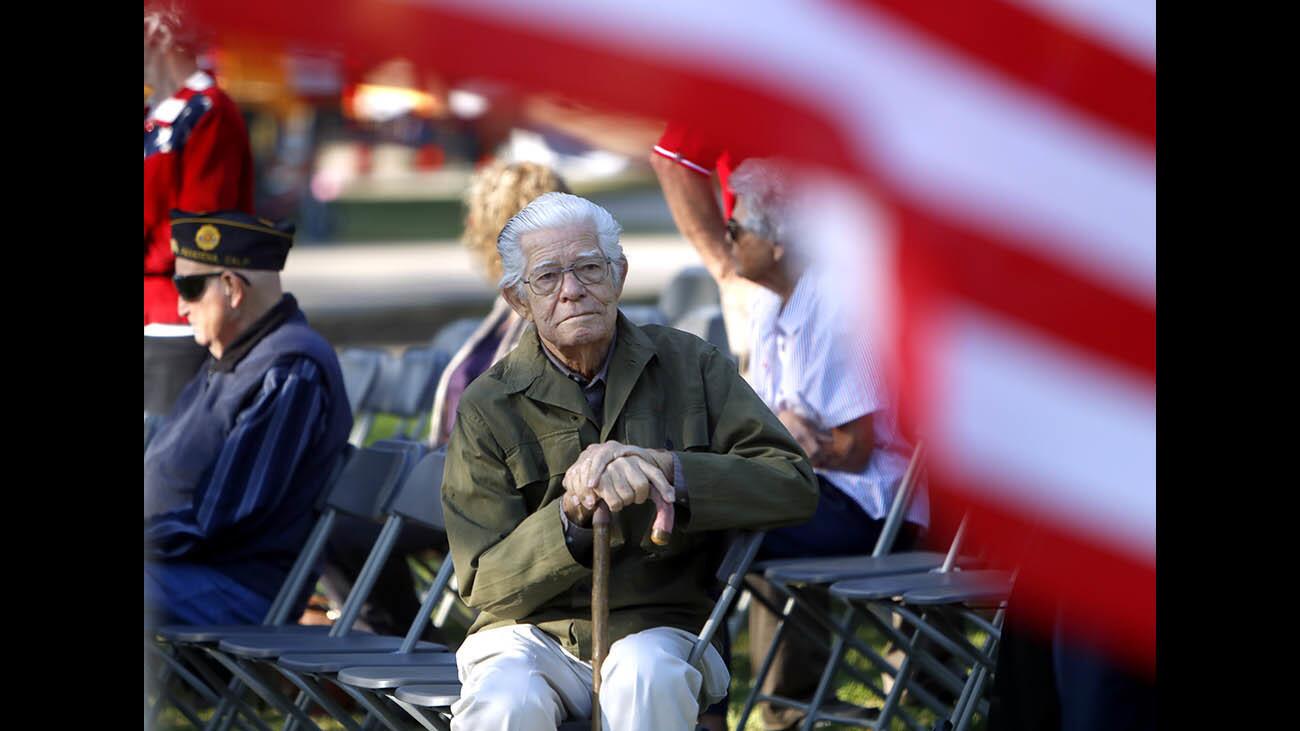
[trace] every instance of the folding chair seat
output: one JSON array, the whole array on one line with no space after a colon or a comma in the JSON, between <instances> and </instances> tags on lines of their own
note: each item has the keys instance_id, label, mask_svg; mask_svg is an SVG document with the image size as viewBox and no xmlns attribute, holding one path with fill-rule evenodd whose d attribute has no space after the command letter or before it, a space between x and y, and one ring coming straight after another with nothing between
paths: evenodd
<instances>
[{"instance_id":1,"label":"folding chair seat","mask_svg":"<svg viewBox=\"0 0 1300 731\"><path fill-rule=\"evenodd\" d=\"M673 323L691 310L704 305L720 305L720 294L717 284L707 269L702 266L690 266L682 269L673 277L661 293L657 305L658 309L669 323Z\"/></svg>"},{"instance_id":2,"label":"folding chair seat","mask_svg":"<svg viewBox=\"0 0 1300 731\"><path fill-rule=\"evenodd\" d=\"M427 651L447 651L446 645L417 641L422 625L428 618L438 597L429 597L405 638L350 633L351 629L383 563L387 560L404 522L415 520L430 526L442 525L439 491L443 454L431 453L422 456L410 473L404 476L383 510L387 519L341 611L341 616L326 636L270 637L254 635L237 635L225 638L210 653L286 716L312 729L316 727L305 712L313 700L348 729L356 726L349 714L330 698L314 677L276 664L281 655L304 653L365 653ZM253 669L260 665L272 666L303 691L294 704L266 683L254 684ZM421 446L415 443L404 443L393 440L385 446L404 459ZM444 588L452 569L449 562L440 578Z\"/></svg>"},{"instance_id":3,"label":"folding chair seat","mask_svg":"<svg viewBox=\"0 0 1300 731\"><path fill-rule=\"evenodd\" d=\"M339 682L370 690L388 690L387 697L405 710L427 729L449 729L450 706L459 696L460 687L455 665L446 668L428 667L420 669L408 667L382 668L347 668L338 672ZM698 667L715 634L738 597L744 580L762 541L763 531L733 531L728 538L727 547L716 574L723 587L688 657L688 662ZM591 728L591 720L570 718L561 723L558 731L577 731Z\"/></svg>"}]
</instances>

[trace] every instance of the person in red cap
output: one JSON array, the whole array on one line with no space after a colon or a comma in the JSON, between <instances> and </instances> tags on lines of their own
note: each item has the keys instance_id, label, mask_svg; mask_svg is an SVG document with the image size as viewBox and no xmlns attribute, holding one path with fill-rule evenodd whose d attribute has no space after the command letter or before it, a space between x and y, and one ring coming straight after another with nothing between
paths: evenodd
<instances>
[{"instance_id":1,"label":"person in red cap","mask_svg":"<svg viewBox=\"0 0 1300 731\"><path fill-rule=\"evenodd\" d=\"M236 210L253 214L253 163L246 127L236 104L218 88L212 76L197 66L197 34L185 25L178 9L146 6L144 17L144 44L146 107L144 133L144 411L165 414L208 353L194 343L191 327L177 311L177 291L173 284L174 262L168 213L173 208L194 211Z\"/></svg>"}]
</instances>

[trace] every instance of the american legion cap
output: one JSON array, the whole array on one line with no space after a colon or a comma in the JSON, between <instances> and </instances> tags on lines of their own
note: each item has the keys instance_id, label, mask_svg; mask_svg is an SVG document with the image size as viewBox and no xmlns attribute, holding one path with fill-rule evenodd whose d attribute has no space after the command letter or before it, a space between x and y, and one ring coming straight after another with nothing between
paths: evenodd
<instances>
[{"instance_id":1,"label":"american legion cap","mask_svg":"<svg viewBox=\"0 0 1300 731\"><path fill-rule=\"evenodd\" d=\"M221 211L206 213L192 213L172 208L170 214L172 251L178 257L213 265L235 268L278 271L282 270L293 241L295 225L285 222L278 223L237 211Z\"/></svg>"}]
</instances>

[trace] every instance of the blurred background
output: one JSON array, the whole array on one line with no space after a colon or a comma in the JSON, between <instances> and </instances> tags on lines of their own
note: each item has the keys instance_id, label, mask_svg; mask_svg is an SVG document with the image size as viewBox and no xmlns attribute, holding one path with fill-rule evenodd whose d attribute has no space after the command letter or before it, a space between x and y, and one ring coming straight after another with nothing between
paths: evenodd
<instances>
[{"instance_id":1,"label":"blurred background","mask_svg":"<svg viewBox=\"0 0 1300 731\"><path fill-rule=\"evenodd\" d=\"M454 87L400 57L365 70L347 69L340 58L327 55L218 47L206 53L200 63L238 104L247 124L255 167L255 208L261 216L297 221L297 237L284 274L285 288L295 294L314 326L336 346L398 346L427 342L433 333L454 319L485 314L496 294L475 271L469 255L459 243L464 217L463 196L474 168L492 159L539 162L555 168L576 192L606 207L623 226L630 269L625 302L651 305L674 272L700 262L693 249L678 234L646 156L664 127L661 120L603 114L554 96L522 94L499 82Z\"/></svg>"}]
</instances>

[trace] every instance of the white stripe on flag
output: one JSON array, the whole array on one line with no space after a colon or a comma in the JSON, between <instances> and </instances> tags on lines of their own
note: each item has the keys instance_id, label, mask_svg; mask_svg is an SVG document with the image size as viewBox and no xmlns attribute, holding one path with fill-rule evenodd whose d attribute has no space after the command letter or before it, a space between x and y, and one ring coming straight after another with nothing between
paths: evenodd
<instances>
[{"instance_id":1,"label":"white stripe on flag","mask_svg":"<svg viewBox=\"0 0 1300 731\"><path fill-rule=\"evenodd\" d=\"M1055 522L1076 527L1145 561L1155 561L1155 390L1151 382L1068 346L1047 340L1004 319L970 309L952 309L927 337L936 376L929 392L938 408L924 418L939 445L933 456L958 474L1002 492L998 501L1040 508Z\"/></svg>"},{"instance_id":2,"label":"white stripe on flag","mask_svg":"<svg viewBox=\"0 0 1300 731\"><path fill-rule=\"evenodd\" d=\"M853 144L876 155L897 184L919 201L993 235L1009 233L1044 255L1147 301L1155 301L1155 183L1153 151L1042 94L1008 80L886 16L863 7L819 2L768 2L761 12L737 12L736 7L674 0L610 4L596 0L570 0L539 5L521 0L450 0L468 15L488 16L585 45L606 46L686 63L765 88L776 88L783 97L824 110L844 128L859 133Z\"/></svg>"}]
</instances>

